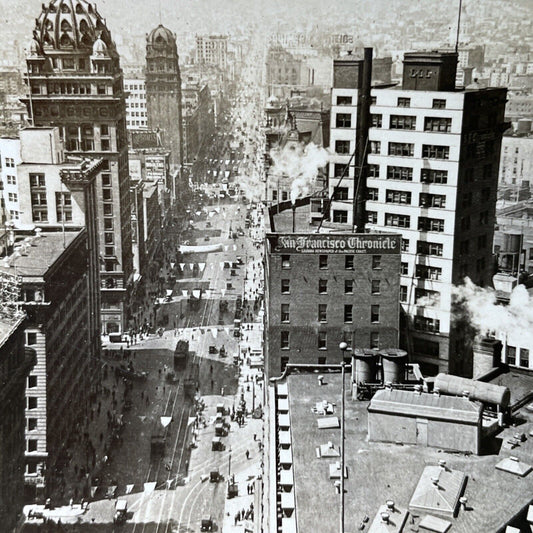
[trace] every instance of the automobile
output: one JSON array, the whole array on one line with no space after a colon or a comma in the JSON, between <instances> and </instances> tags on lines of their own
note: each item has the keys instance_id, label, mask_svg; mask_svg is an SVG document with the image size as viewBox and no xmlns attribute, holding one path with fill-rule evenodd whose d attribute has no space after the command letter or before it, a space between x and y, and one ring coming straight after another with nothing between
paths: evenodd
<instances>
[{"instance_id":1,"label":"automobile","mask_svg":"<svg viewBox=\"0 0 533 533\"><path fill-rule=\"evenodd\" d=\"M245 234L243 230L241 229L239 229L237 233L239 237L240 236L244 236Z\"/></svg>"},{"instance_id":2,"label":"automobile","mask_svg":"<svg viewBox=\"0 0 533 533\"><path fill-rule=\"evenodd\" d=\"M113 521L116 524L124 523L127 518L127 501L122 499L117 499L115 506L115 512Z\"/></svg>"},{"instance_id":3,"label":"automobile","mask_svg":"<svg viewBox=\"0 0 533 533\"><path fill-rule=\"evenodd\" d=\"M204 515L201 520L201 531L204 532L209 531L213 531L213 528L214 524L211 515Z\"/></svg>"}]
</instances>

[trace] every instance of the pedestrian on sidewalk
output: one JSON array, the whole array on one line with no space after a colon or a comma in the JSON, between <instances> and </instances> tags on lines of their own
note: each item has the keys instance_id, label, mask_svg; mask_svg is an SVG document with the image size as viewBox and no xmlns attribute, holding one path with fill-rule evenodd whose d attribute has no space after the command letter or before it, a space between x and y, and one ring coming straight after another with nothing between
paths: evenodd
<instances>
[{"instance_id":1,"label":"pedestrian on sidewalk","mask_svg":"<svg viewBox=\"0 0 533 533\"><path fill-rule=\"evenodd\" d=\"M248 449L247 449L245 453L247 461L249 459L250 453Z\"/></svg>"}]
</instances>

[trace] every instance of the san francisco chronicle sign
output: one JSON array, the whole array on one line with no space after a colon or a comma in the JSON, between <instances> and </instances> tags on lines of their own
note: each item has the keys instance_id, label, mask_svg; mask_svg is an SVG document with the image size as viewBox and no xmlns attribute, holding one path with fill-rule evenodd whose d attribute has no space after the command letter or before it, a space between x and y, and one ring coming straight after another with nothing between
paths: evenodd
<instances>
[{"instance_id":1,"label":"san francisco chronicle sign","mask_svg":"<svg viewBox=\"0 0 533 533\"><path fill-rule=\"evenodd\" d=\"M354 234L339 235L327 234L305 234L275 235L271 234L267 236L270 243L272 253L340 254L395 254L400 253L400 235Z\"/></svg>"}]
</instances>

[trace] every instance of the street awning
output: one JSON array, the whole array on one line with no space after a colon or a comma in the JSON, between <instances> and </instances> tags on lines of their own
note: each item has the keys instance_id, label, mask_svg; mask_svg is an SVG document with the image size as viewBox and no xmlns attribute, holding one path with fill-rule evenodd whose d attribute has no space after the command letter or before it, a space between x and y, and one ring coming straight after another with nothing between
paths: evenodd
<instances>
[{"instance_id":1,"label":"street awning","mask_svg":"<svg viewBox=\"0 0 533 533\"><path fill-rule=\"evenodd\" d=\"M291 510L295 508L295 504L294 493L293 491L289 492L282 492L281 495L281 505L282 509L284 509Z\"/></svg>"},{"instance_id":2,"label":"street awning","mask_svg":"<svg viewBox=\"0 0 533 533\"><path fill-rule=\"evenodd\" d=\"M294 482L293 470L292 469L286 470L282 469L280 473L280 482L279 480L280 485L285 486L293 486Z\"/></svg>"},{"instance_id":3,"label":"street awning","mask_svg":"<svg viewBox=\"0 0 533 533\"><path fill-rule=\"evenodd\" d=\"M281 430L278 435L279 443L282 445L290 445L291 443L290 431L288 430Z\"/></svg>"},{"instance_id":4,"label":"street awning","mask_svg":"<svg viewBox=\"0 0 533 533\"><path fill-rule=\"evenodd\" d=\"M288 449L281 449L279 453L279 460L280 464L285 465L292 465L293 461L292 452L290 448Z\"/></svg>"},{"instance_id":5,"label":"street awning","mask_svg":"<svg viewBox=\"0 0 533 533\"><path fill-rule=\"evenodd\" d=\"M281 412L288 412L289 408L288 400L285 398L278 398L277 402L278 406L278 411Z\"/></svg>"},{"instance_id":6,"label":"street awning","mask_svg":"<svg viewBox=\"0 0 533 533\"><path fill-rule=\"evenodd\" d=\"M290 426L290 420L289 415L285 414L281 414L278 418L278 423L279 427L284 428L289 428Z\"/></svg>"}]
</instances>

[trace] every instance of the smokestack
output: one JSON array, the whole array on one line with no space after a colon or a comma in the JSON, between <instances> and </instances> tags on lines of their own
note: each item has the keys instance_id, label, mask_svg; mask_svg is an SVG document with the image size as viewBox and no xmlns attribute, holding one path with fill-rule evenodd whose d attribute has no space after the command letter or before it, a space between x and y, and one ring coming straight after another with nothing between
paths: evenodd
<instances>
[{"instance_id":1,"label":"smokestack","mask_svg":"<svg viewBox=\"0 0 533 533\"><path fill-rule=\"evenodd\" d=\"M358 84L360 88L359 93L357 112L356 143L355 174L354 180L353 231L363 232L366 219L365 212L366 188L366 180L367 176L366 167L370 121L371 88L373 48L369 47L364 47L364 54L362 81Z\"/></svg>"},{"instance_id":2,"label":"smokestack","mask_svg":"<svg viewBox=\"0 0 533 533\"><path fill-rule=\"evenodd\" d=\"M294 203L292 205L292 232L295 233L295 227L296 219L295 215L296 211L296 207Z\"/></svg>"}]
</instances>

